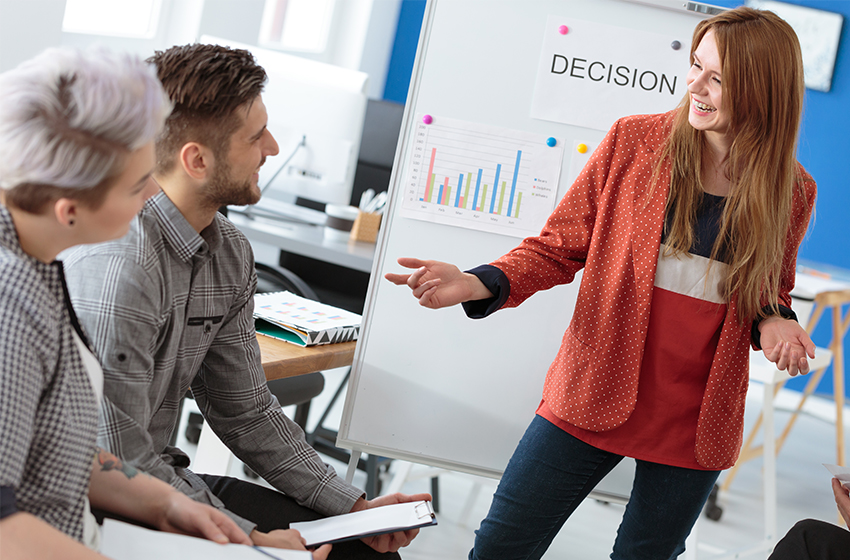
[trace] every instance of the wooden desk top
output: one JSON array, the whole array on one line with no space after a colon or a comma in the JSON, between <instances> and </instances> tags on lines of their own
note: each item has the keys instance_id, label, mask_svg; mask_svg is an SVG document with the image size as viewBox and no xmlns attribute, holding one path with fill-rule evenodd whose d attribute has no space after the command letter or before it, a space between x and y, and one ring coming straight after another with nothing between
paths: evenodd
<instances>
[{"instance_id":1,"label":"wooden desk top","mask_svg":"<svg viewBox=\"0 0 850 560\"><path fill-rule=\"evenodd\" d=\"M257 335L261 353L262 362L267 380L272 380L352 365L356 342L337 343L304 348L294 344L261 335Z\"/></svg>"}]
</instances>

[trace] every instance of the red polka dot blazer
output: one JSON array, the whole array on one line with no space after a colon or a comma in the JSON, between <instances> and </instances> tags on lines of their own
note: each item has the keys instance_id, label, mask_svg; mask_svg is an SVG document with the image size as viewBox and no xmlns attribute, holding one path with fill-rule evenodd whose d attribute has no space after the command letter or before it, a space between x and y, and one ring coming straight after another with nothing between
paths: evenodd
<instances>
[{"instance_id":1,"label":"red polka dot blazer","mask_svg":"<svg viewBox=\"0 0 850 560\"><path fill-rule=\"evenodd\" d=\"M547 374L543 396L553 413L571 424L592 431L606 431L620 426L634 410L650 310L669 181L669 163L652 194L649 188L655 158L670 131L672 113L626 117L615 123L545 225L539 236L527 238L516 248L493 263L508 276L511 294L504 307L516 306L536 292L572 281L576 272L584 268L575 311L558 354ZM695 454L700 465L710 469L724 469L733 466L741 445L745 396L748 384L750 321L739 323L734 301L729 304L703 398L698 422ZM805 195L796 189L791 224L787 237L781 282L780 304L790 307L790 292L794 282L797 250L808 224L816 192L814 180L800 167Z\"/></svg>"}]
</instances>

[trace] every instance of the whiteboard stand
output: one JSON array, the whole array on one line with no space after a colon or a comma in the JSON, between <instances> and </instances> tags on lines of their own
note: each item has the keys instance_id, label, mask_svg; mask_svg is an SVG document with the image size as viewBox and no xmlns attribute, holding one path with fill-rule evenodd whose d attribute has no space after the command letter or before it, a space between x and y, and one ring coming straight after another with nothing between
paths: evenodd
<instances>
[{"instance_id":1,"label":"whiteboard stand","mask_svg":"<svg viewBox=\"0 0 850 560\"><path fill-rule=\"evenodd\" d=\"M360 459L361 453L359 450L351 449L351 451L345 479L349 484L351 484L357 469L357 466Z\"/></svg>"}]
</instances>

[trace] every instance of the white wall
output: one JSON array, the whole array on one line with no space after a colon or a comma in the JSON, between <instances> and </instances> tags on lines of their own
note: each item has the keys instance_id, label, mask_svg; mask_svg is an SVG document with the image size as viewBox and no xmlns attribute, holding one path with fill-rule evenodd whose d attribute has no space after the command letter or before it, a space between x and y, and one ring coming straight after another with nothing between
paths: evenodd
<instances>
[{"instance_id":1,"label":"white wall","mask_svg":"<svg viewBox=\"0 0 850 560\"><path fill-rule=\"evenodd\" d=\"M173 45L189 43L205 34L231 39L238 42L256 45L265 0L163 0L161 24L155 37L148 39L129 39L65 33L61 31L65 0L0 0L0 72L11 68L48 47L62 45L81 47L94 43L100 43L112 49L133 52L144 57ZM369 97L378 98L382 96L402 0L337 0L327 52L315 55L291 53L335 65L367 72L370 76Z\"/></svg>"},{"instance_id":2,"label":"white wall","mask_svg":"<svg viewBox=\"0 0 850 560\"><path fill-rule=\"evenodd\" d=\"M61 44L61 26L64 15L65 0L0 0L0 72L13 68L21 62L34 56L46 48Z\"/></svg>"}]
</instances>

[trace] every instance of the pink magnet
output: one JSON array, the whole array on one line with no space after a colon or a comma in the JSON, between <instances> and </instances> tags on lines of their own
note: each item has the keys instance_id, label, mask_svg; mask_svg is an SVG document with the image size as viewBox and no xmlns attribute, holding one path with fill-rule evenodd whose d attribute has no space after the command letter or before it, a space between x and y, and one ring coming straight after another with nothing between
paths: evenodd
<instances>
[{"instance_id":1,"label":"pink magnet","mask_svg":"<svg viewBox=\"0 0 850 560\"><path fill-rule=\"evenodd\" d=\"M422 120L426 124L431 124L433 121L433 119L431 115L429 115L425 114Z\"/></svg>"},{"instance_id":2,"label":"pink magnet","mask_svg":"<svg viewBox=\"0 0 850 560\"><path fill-rule=\"evenodd\" d=\"M569 32L569 28L565 25L561 25L558 29L558 31L561 35L565 35Z\"/></svg>"}]
</instances>

